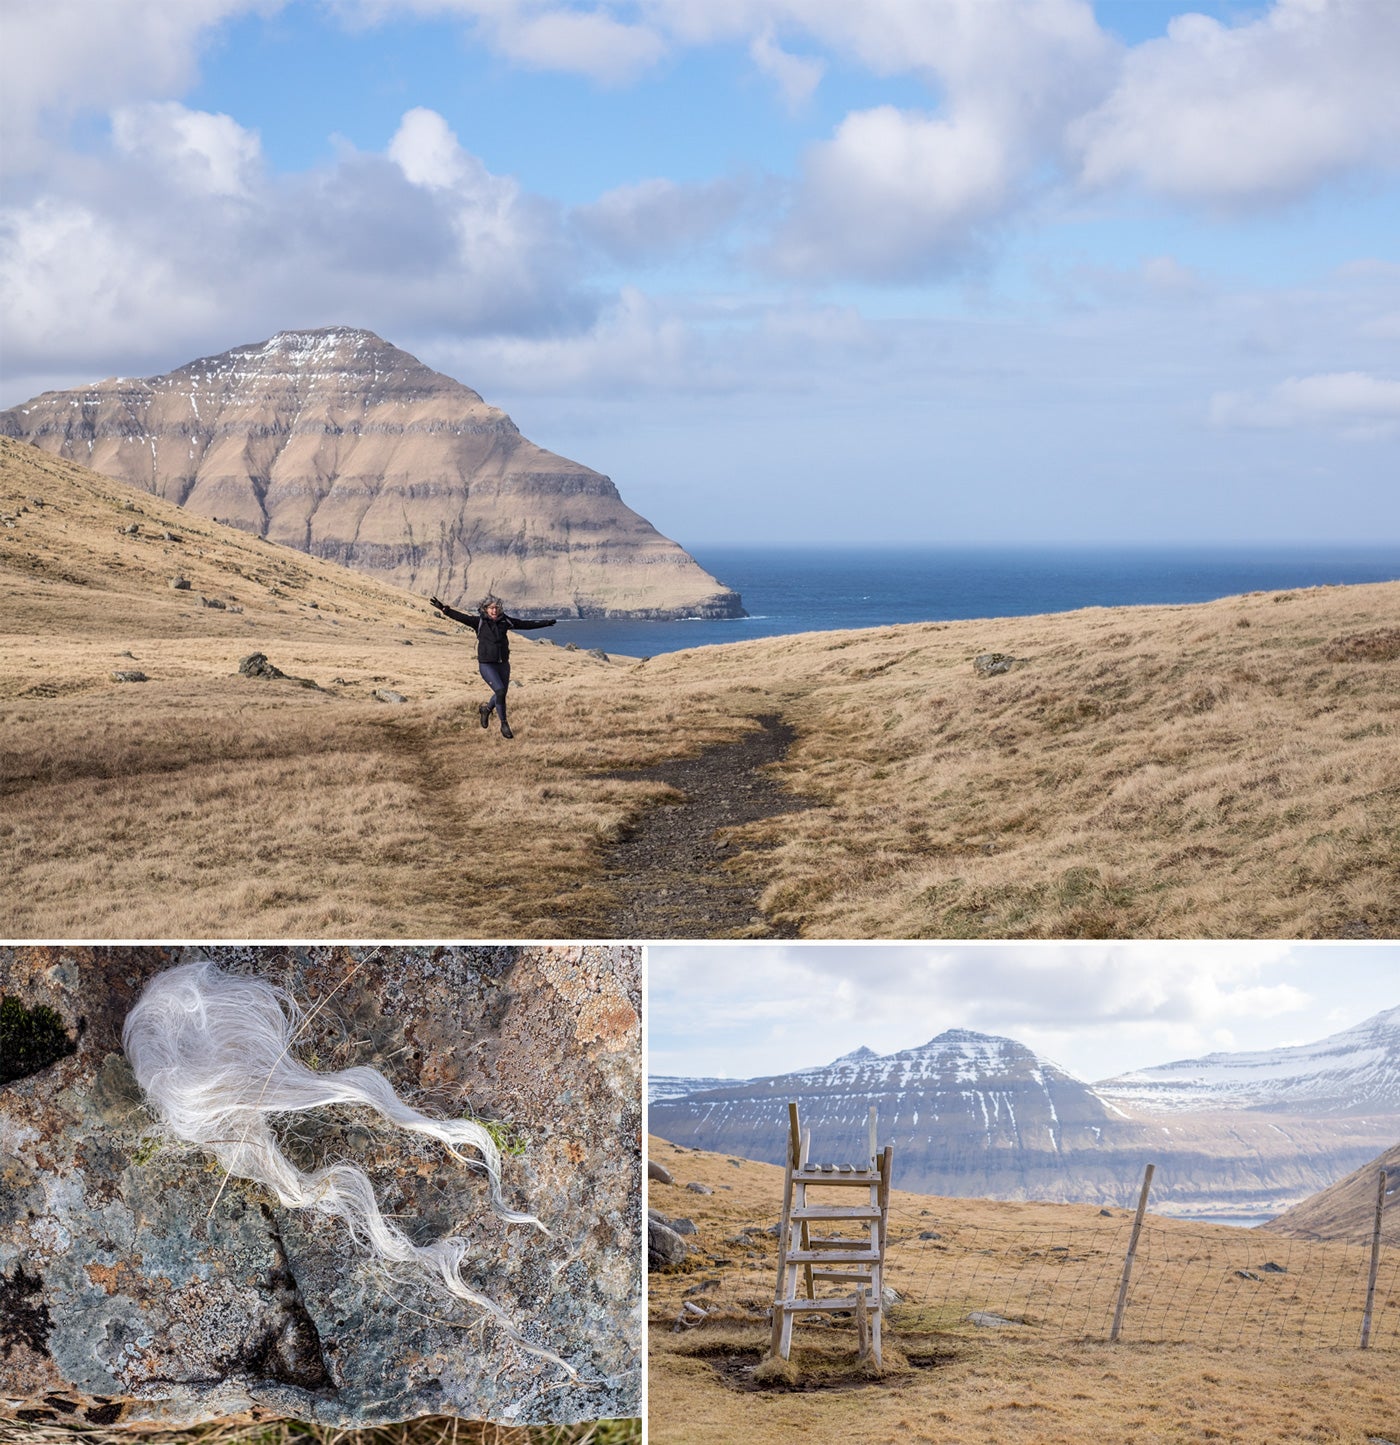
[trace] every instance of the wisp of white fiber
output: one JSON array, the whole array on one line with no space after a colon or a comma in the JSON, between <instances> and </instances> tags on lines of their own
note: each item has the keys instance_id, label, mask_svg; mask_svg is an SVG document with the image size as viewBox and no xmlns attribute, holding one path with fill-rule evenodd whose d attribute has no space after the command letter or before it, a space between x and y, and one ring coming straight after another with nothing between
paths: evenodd
<instances>
[{"instance_id":1,"label":"wisp of white fiber","mask_svg":"<svg viewBox=\"0 0 1400 1445\"><path fill-rule=\"evenodd\" d=\"M305 1112L329 1105L366 1105L400 1128L438 1139L456 1160L482 1168L489 1178L492 1208L505 1221L541 1226L533 1216L506 1209L500 1197L500 1152L487 1130L473 1121L434 1119L405 1104L378 1070L364 1066L319 1073L302 1064L291 1051L302 1015L289 994L262 980L230 975L205 959L173 968L150 980L122 1027L124 1051L153 1110L174 1137L210 1152L230 1176L266 1185L285 1208L312 1210L344 1221L354 1239L376 1259L422 1270L454 1295L489 1313L515 1341L572 1371L561 1359L524 1342L504 1312L461 1279L469 1244L458 1236L446 1236L424 1246L415 1245L380 1209L370 1181L362 1169L342 1161L304 1173L283 1152L271 1127L271 1116ZM480 1163L463 1157L461 1149L475 1150Z\"/></svg>"}]
</instances>

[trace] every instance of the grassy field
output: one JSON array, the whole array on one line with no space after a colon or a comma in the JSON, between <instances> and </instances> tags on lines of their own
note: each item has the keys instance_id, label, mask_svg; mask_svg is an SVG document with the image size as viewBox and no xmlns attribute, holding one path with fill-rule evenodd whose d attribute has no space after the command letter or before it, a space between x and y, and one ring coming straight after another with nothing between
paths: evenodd
<instances>
[{"instance_id":1,"label":"grassy field","mask_svg":"<svg viewBox=\"0 0 1400 1445\"><path fill-rule=\"evenodd\" d=\"M515 646L514 743L479 730L473 640L406 594L199 518L6 439L0 439L0 730L0 853L10 874L0 924L4 937L370 937L577 938L604 935L619 901L605 874L606 851L649 806L677 801L666 786L615 774L738 739L765 713L782 715L798 735L778 775L811 806L733 831L728 868L759 886L768 923L810 937L1390 937L1400 931L1400 778L1393 763L1400 724L1400 583L1251 595L1193 607L1143 607L770 639L638 660L604 660L524 637ZM239 660L255 651L314 687L238 676ZM995 651L1017 659L1006 674L982 677L972 659Z\"/></svg>"},{"instance_id":2,"label":"grassy field","mask_svg":"<svg viewBox=\"0 0 1400 1445\"><path fill-rule=\"evenodd\" d=\"M1256 1275L1283 1242L1244 1230L1149 1219L1152 1230L1180 1245L1135 1274L1121 1340L1107 1343L1130 1217L1085 1206L995 1203L893 1193L887 1281L902 1297L887 1316L884 1371L857 1362L854 1322L835 1316L797 1327L790 1371L765 1370L777 1245L765 1232L780 1216L782 1172L777 1167L687 1150L653 1139L649 1156L674 1173L674 1185L650 1184L650 1205L669 1217L688 1216L697 1227L686 1264L649 1279L649 1436L655 1445L738 1439L762 1443L804 1437L869 1442L1055 1442L1059 1445L1220 1441L1249 1445L1400 1440L1400 1291L1395 1290L1393 1250L1387 1258L1388 1291L1371 1349L1361 1351L1351 1330L1354 1300L1322 1287L1339 1264L1354 1268L1357 1251L1322 1244L1288 1258L1288 1275L1239 1279L1233 1264L1251 1258ZM981 1327L967 1318L995 1301L1009 1311L1002 1327ZM1172 1285L1173 1315L1164 1322L1142 1307ZM1014 1277L1035 1282L1020 1309L1008 1306ZM706 1312L693 1328L674 1327L687 1301ZM1071 1319L1060 1319L1055 1300L1078 1298ZM1306 1300L1303 1311L1279 1310L1286 1295ZM1060 1263L1055 1258L1050 1238L1071 1242ZM1192 1286L1213 1276L1209 1292ZM1062 1276L1051 1289L1046 1270Z\"/></svg>"}]
</instances>

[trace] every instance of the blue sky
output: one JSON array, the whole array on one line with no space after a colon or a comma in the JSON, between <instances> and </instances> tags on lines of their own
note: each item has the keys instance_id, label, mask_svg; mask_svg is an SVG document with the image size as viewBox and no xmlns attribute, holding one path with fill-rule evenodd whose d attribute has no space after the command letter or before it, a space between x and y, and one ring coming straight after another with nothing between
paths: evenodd
<instances>
[{"instance_id":1,"label":"blue sky","mask_svg":"<svg viewBox=\"0 0 1400 1445\"><path fill-rule=\"evenodd\" d=\"M750 1078L823 1064L865 1045L884 1055L920 1045L951 1027L1013 1038L1091 1083L1136 1068L1217 1052L1260 1050L1312 1042L1400 1005L1400 944L1243 942L1211 943L664 944L647 947L648 1072L652 1075Z\"/></svg>"},{"instance_id":2,"label":"blue sky","mask_svg":"<svg viewBox=\"0 0 1400 1445\"><path fill-rule=\"evenodd\" d=\"M1396 541L1400 523L1400 6L1380 0L1181 4L1152 0L186 0L7 0L3 17L3 202L0 206L0 405L114 374L143 376L299 325L365 325L505 407L531 439L610 474L633 506L683 544L749 541L1103 542Z\"/></svg>"}]
</instances>

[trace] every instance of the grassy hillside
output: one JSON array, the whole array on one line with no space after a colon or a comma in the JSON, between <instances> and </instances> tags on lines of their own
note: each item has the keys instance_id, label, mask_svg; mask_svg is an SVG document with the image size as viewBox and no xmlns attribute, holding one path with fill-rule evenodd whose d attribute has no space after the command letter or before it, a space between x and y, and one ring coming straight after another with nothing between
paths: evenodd
<instances>
[{"instance_id":1,"label":"grassy hillside","mask_svg":"<svg viewBox=\"0 0 1400 1445\"><path fill-rule=\"evenodd\" d=\"M1263 1227L1284 1236L1344 1239L1367 1243L1374 1237L1380 1171L1385 1170L1386 1184L1381 1217L1380 1238L1389 1245L1400 1246L1400 1142L1376 1158L1331 1186L1283 1213Z\"/></svg>"},{"instance_id":2,"label":"grassy hillside","mask_svg":"<svg viewBox=\"0 0 1400 1445\"><path fill-rule=\"evenodd\" d=\"M606 852L652 804L680 801L663 781L614 775L737 740L779 713L798 734L778 776L810 806L732 832L725 870L761 893L764 927L815 937L1032 936L1393 936L1400 931L1400 783L1393 761L1400 722L1400 583L1235 598L1202 606L1135 608L770 639L637 661L605 661L525 637L515 647L514 743L481 732L471 636L436 619L423 600L198 518L80 468L0 438L0 799L0 853L12 877L0 914L5 937L609 937L620 906ZM236 675L240 659L256 651L314 688ZM1017 658L1009 673L980 677L972 659L990 651ZM664 933L702 936L713 930L702 908ZM148 682L114 682L121 669L145 672Z\"/></svg>"},{"instance_id":3,"label":"grassy hillside","mask_svg":"<svg viewBox=\"0 0 1400 1445\"><path fill-rule=\"evenodd\" d=\"M688 1150L653 1138L648 1156L672 1172L674 1184L649 1184L650 1207L695 1225L687 1261L649 1279L649 1427L654 1445L726 1440L842 1439L863 1445L895 1439L968 1445L1055 1441L1058 1445L1225 1440L1251 1445L1269 1442L1395 1440L1395 1366L1400 1343L1400 1289L1393 1250L1383 1264L1384 1289L1369 1350L1356 1347L1367 1251L1342 1245L1297 1245L1253 1231L1150 1218L1139 1248L1121 1339L1107 1343L1131 1220L1129 1213L1078 1206L955 1200L893 1191L887 1281L901 1297L888 1313L883 1373L857 1363L855 1323L838 1315L797 1326L788 1378L763 1369L776 1270L776 1241L766 1232L780 1217L782 1173L777 1167ZM686 1304L704 1313L692 1327L676 1325ZM969 1316L990 1310L1002 1323L975 1323Z\"/></svg>"}]
</instances>

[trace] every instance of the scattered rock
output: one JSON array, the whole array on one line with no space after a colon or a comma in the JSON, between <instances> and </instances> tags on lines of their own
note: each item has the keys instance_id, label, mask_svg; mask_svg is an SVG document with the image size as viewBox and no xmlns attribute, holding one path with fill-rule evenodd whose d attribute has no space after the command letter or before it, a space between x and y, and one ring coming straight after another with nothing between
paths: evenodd
<instances>
[{"instance_id":1,"label":"scattered rock","mask_svg":"<svg viewBox=\"0 0 1400 1445\"><path fill-rule=\"evenodd\" d=\"M1281 1274L1286 1274L1288 1271L1286 1267L1280 1265L1273 1261L1269 1261L1262 1266L1262 1273Z\"/></svg>"},{"instance_id":2,"label":"scattered rock","mask_svg":"<svg viewBox=\"0 0 1400 1445\"><path fill-rule=\"evenodd\" d=\"M941 1240L943 1236L938 1231L923 1231L917 1236L921 1240Z\"/></svg>"},{"instance_id":3,"label":"scattered rock","mask_svg":"<svg viewBox=\"0 0 1400 1445\"><path fill-rule=\"evenodd\" d=\"M269 661L265 654L259 652L247 656L240 661L238 671L242 676L266 680L285 680L302 687L319 690L318 685L311 679L288 676Z\"/></svg>"},{"instance_id":4,"label":"scattered rock","mask_svg":"<svg viewBox=\"0 0 1400 1445\"><path fill-rule=\"evenodd\" d=\"M169 587L173 590L190 590L191 584L189 580L183 576L177 576L169 580Z\"/></svg>"},{"instance_id":5,"label":"scattered rock","mask_svg":"<svg viewBox=\"0 0 1400 1445\"><path fill-rule=\"evenodd\" d=\"M967 1317L968 1321L979 1327L988 1328L1014 1327L1017 1322L991 1312L973 1311Z\"/></svg>"},{"instance_id":6,"label":"scattered rock","mask_svg":"<svg viewBox=\"0 0 1400 1445\"><path fill-rule=\"evenodd\" d=\"M650 1216L648 1222L648 1270L658 1271L674 1267L684 1262L690 1251L680 1236L673 1229Z\"/></svg>"},{"instance_id":7,"label":"scattered rock","mask_svg":"<svg viewBox=\"0 0 1400 1445\"><path fill-rule=\"evenodd\" d=\"M179 535L167 530L163 532L163 540L172 543L181 543L183 539Z\"/></svg>"},{"instance_id":8,"label":"scattered rock","mask_svg":"<svg viewBox=\"0 0 1400 1445\"><path fill-rule=\"evenodd\" d=\"M594 648L588 650L586 655L595 659L606 662L611 661L608 655L602 648Z\"/></svg>"},{"instance_id":9,"label":"scattered rock","mask_svg":"<svg viewBox=\"0 0 1400 1445\"><path fill-rule=\"evenodd\" d=\"M288 676L270 662L265 654L259 652L247 656L240 661L238 671L243 676L266 679L282 679Z\"/></svg>"},{"instance_id":10,"label":"scattered rock","mask_svg":"<svg viewBox=\"0 0 1400 1445\"><path fill-rule=\"evenodd\" d=\"M373 696L383 702L393 704L402 704L407 702L406 696L394 690L381 688L374 691Z\"/></svg>"},{"instance_id":11,"label":"scattered rock","mask_svg":"<svg viewBox=\"0 0 1400 1445\"><path fill-rule=\"evenodd\" d=\"M1259 1281L1263 1278L1260 1274L1248 1269L1238 1269L1233 1272L1235 1277L1243 1280L1252 1281Z\"/></svg>"},{"instance_id":12,"label":"scattered rock","mask_svg":"<svg viewBox=\"0 0 1400 1445\"><path fill-rule=\"evenodd\" d=\"M149 681L148 676L142 671L135 669L121 669L112 671L111 678L114 682L123 683L140 683Z\"/></svg>"},{"instance_id":13,"label":"scattered rock","mask_svg":"<svg viewBox=\"0 0 1400 1445\"><path fill-rule=\"evenodd\" d=\"M703 1183L693 1181L684 1186L687 1191L702 1195L711 1195L715 1192L713 1188Z\"/></svg>"},{"instance_id":14,"label":"scattered rock","mask_svg":"<svg viewBox=\"0 0 1400 1445\"><path fill-rule=\"evenodd\" d=\"M675 1183L671 1172L657 1161L649 1159L647 1165L647 1178L667 1185Z\"/></svg>"},{"instance_id":15,"label":"scattered rock","mask_svg":"<svg viewBox=\"0 0 1400 1445\"><path fill-rule=\"evenodd\" d=\"M891 1308L903 1302L903 1296L891 1286L885 1285L881 1291L881 1301L884 1308Z\"/></svg>"},{"instance_id":16,"label":"scattered rock","mask_svg":"<svg viewBox=\"0 0 1400 1445\"><path fill-rule=\"evenodd\" d=\"M227 610L227 605L222 599L201 596L201 605L206 608L220 610Z\"/></svg>"},{"instance_id":17,"label":"scattered rock","mask_svg":"<svg viewBox=\"0 0 1400 1445\"><path fill-rule=\"evenodd\" d=\"M974 671L981 676L992 676L1002 674L1010 671L1016 659L1010 655L999 653L981 654L974 658L973 663Z\"/></svg>"},{"instance_id":18,"label":"scattered rock","mask_svg":"<svg viewBox=\"0 0 1400 1445\"><path fill-rule=\"evenodd\" d=\"M1099 1212L1100 1217L1114 1217L1113 1211L1108 1208L1102 1208Z\"/></svg>"},{"instance_id":19,"label":"scattered rock","mask_svg":"<svg viewBox=\"0 0 1400 1445\"><path fill-rule=\"evenodd\" d=\"M138 535L140 530L139 524L133 522L120 527L118 532L122 535Z\"/></svg>"}]
</instances>

